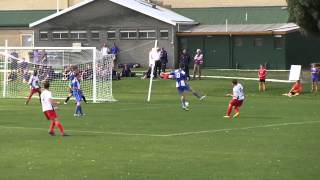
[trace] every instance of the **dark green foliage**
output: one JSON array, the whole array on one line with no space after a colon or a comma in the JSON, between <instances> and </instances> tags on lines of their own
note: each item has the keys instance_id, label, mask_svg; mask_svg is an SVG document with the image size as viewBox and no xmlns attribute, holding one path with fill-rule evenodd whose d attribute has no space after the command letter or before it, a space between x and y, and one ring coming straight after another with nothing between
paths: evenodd
<instances>
[{"instance_id":1,"label":"dark green foliage","mask_svg":"<svg viewBox=\"0 0 320 180\"><path fill-rule=\"evenodd\" d=\"M297 23L306 33L320 35L320 1L318 0L287 0L288 5L289 17L289 21Z\"/></svg>"}]
</instances>

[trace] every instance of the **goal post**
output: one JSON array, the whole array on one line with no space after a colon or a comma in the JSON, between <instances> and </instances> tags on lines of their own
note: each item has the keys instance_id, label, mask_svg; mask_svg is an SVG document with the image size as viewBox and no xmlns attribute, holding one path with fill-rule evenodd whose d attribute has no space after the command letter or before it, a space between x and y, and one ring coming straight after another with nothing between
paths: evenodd
<instances>
[{"instance_id":1,"label":"goal post","mask_svg":"<svg viewBox=\"0 0 320 180\"><path fill-rule=\"evenodd\" d=\"M29 86L27 82L34 70L38 71L40 82L49 81L51 85L50 88L56 99L65 99L69 91L67 87L71 84L68 78L68 73L71 68L74 69L81 74L81 89L88 100L90 100L95 103L100 102L110 102L115 101L112 92L112 62L115 57L112 55L103 56L95 47L0 47L0 80L2 81L0 87L0 93L2 90L2 97L7 98L23 98L27 96Z\"/></svg>"}]
</instances>

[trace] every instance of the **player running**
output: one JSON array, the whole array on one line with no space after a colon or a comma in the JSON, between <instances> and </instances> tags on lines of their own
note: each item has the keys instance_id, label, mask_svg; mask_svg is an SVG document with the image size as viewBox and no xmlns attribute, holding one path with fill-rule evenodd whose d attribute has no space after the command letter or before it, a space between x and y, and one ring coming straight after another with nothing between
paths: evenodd
<instances>
[{"instance_id":1,"label":"player running","mask_svg":"<svg viewBox=\"0 0 320 180\"><path fill-rule=\"evenodd\" d=\"M233 105L235 113L233 117L235 118L239 117L239 107L242 105L245 98L244 95L243 87L239 82L238 84L237 80L233 80L232 82L233 88L233 94L226 94L226 96L231 96L232 98L229 103L226 114L224 117L225 118L230 118L230 115L232 111Z\"/></svg>"},{"instance_id":2,"label":"player running","mask_svg":"<svg viewBox=\"0 0 320 180\"><path fill-rule=\"evenodd\" d=\"M24 103L27 105L31 99L31 97L34 95L32 94L38 93L39 95L39 99L41 94L41 91L39 83L39 79L37 70L34 70L33 74L30 78L28 83L30 86L30 90L29 95L26 102ZM40 103L41 103L41 99L40 99Z\"/></svg>"},{"instance_id":3,"label":"player running","mask_svg":"<svg viewBox=\"0 0 320 180\"><path fill-rule=\"evenodd\" d=\"M177 69L170 73L170 75L171 77L176 79L176 87L180 96L181 96L181 105L184 110L189 111L188 106L186 102L186 96L185 91L189 91L193 93L192 94L200 100L204 99L207 96L201 96L188 85L186 81L187 81L187 77L185 71L183 71L183 67L184 68L182 64L180 64L179 67L179 69Z\"/></svg>"},{"instance_id":4,"label":"player running","mask_svg":"<svg viewBox=\"0 0 320 180\"><path fill-rule=\"evenodd\" d=\"M262 92L266 90L265 80L266 78L266 70L264 66L265 65L260 64L260 67L258 71L259 83L259 92Z\"/></svg>"},{"instance_id":5,"label":"player running","mask_svg":"<svg viewBox=\"0 0 320 180\"><path fill-rule=\"evenodd\" d=\"M41 103L43 112L47 119L48 120L50 121L50 126L48 134L52 136L56 135L55 134L54 132L54 128L56 125L59 131L62 136L66 136L66 135L60 122L58 121L57 116L54 110L53 106L58 103L53 101L52 97L52 93L49 90L50 85L49 82L45 82L44 85L44 90L41 94Z\"/></svg>"},{"instance_id":6,"label":"player running","mask_svg":"<svg viewBox=\"0 0 320 180\"><path fill-rule=\"evenodd\" d=\"M73 95L75 98L76 103L76 107L74 115L75 117L79 117L84 115L83 111L82 110L81 104L82 94L80 89L80 85L79 81L80 79L80 75L81 74L77 73L76 72L75 77L72 81L71 86Z\"/></svg>"}]
</instances>

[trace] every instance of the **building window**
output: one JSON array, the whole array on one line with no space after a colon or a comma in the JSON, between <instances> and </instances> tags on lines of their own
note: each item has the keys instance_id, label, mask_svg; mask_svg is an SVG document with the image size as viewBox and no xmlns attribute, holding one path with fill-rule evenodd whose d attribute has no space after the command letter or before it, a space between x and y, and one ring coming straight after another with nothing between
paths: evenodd
<instances>
[{"instance_id":1,"label":"building window","mask_svg":"<svg viewBox=\"0 0 320 180\"><path fill-rule=\"evenodd\" d=\"M52 38L55 39L68 39L69 35L68 36L68 31L53 31L52 34Z\"/></svg>"},{"instance_id":2,"label":"building window","mask_svg":"<svg viewBox=\"0 0 320 180\"><path fill-rule=\"evenodd\" d=\"M87 31L70 31L71 38L74 39L86 39L87 37Z\"/></svg>"},{"instance_id":3,"label":"building window","mask_svg":"<svg viewBox=\"0 0 320 180\"><path fill-rule=\"evenodd\" d=\"M284 48L285 44L284 37L283 39L282 35L275 35L274 38L274 48L278 50L280 50Z\"/></svg>"},{"instance_id":4,"label":"building window","mask_svg":"<svg viewBox=\"0 0 320 180\"><path fill-rule=\"evenodd\" d=\"M156 34L155 30L139 30L138 34L139 32L139 38L154 39L156 38Z\"/></svg>"},{"instance_id":5,"label":"building window","mask_svg":"<svg viewBox=\"0 0 320 180\"><path fill-rule=\"evenodd\" d=\"M259 47L263 46L263 38L255 38L254 41L254 47Z\"/></svg>"},{"instance_id":6,"label":"building window","mask_svg":"<svg viewBox=\"0 0 320 180\"><path fill-rule=\"evenodd\" d=\"M116 31L107 31L107 38L110 39L116 39Z\"/></svg>"},{"instance_id":7,"label":"building window","mask_svg":"<svg viewBox=\"0 0 320 180\"><path fill-rule=\"evenodd\" d=\"M48 40L48 31L40 31L40 36L39 34L40 40Z\"/></svg>"},{"instance_id":8,"label":"building window","mask_svg":"<svg viewBox=\"0 0 320 180\"><path fill-rule=\"evenodd\" d=\"M120 38L123 39L136 39L137 37L137 31L131 30L133 31L120 31Z\"/></svg>"},{"instance_id":9,"label":"building window","mask_svg":"<svg viewBox=\"0 0 320 180\"><path fill-rule=\"evenodd\" d=\"M96 40L100 39L100 31L91 31L91 39L95 39Z\"/></svg>"},{"instance_id":10,"label":"building window","mask_svg":"<svg viewBox=\"0 0 320 180\"><path fill-rule=\"evenodd\" d=\"M21 46L24 47L32 47L34 43L33 42L33 35L31 34L22 34L20 35L21 39Z\"/></svg>"},{"instance_id":11,"label":"building window","mask_svg":"<svg viewBox=\"0 0 320 180\"><path fill-rule=\"evenodd\" d=\"M167 39L168 39L169 35L169 31L167 30L160 30L160 38Z\"/></svg>"},{"instance_id":12,"label":"building window","mask_svg":"<svg viewBox=\"0 0 320 180\"><path fill-rule=\"evenodd\" d=\"M239 47L243 46L243 39L240 37L235 37L234 40L234 46Z\"/></svg>"}]
</instances>

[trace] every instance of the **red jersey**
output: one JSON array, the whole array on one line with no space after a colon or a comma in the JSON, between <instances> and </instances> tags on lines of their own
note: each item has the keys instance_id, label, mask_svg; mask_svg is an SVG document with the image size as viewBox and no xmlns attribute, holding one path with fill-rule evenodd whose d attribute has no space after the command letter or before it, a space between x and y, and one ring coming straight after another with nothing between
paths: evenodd
<instances>
[{"instance_id":1,"label":"red jersey","mask_svg":"<svg viewBox=\"0 0 320 180\"><path fill-rule=\"evenodd\" d=\"M258 71L258 75L259 79L265 79L266 77L266 69L264 68L260 68Z\"/></svg>"},{"instance_id":2,"label":"red jersey","mask_svg":"<svg viewBox=\"0 0 320 180\"><path fill-rule=\"evenodd\" d=\"M299 93L302 91L302 87L301 84L296 82L293 86L292 88L292 92Z\"/></svg>"}]
</instances>

